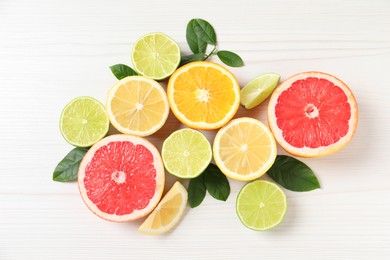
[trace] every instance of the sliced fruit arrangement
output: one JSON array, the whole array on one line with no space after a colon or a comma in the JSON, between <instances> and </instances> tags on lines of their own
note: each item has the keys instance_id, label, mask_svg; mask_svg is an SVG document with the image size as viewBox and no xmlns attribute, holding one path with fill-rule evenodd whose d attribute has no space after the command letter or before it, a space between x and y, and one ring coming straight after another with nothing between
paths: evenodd
<instances>
[{"instance_id":1,"label":"sliced fruit arrangement","mask_svg":"<svg viewBox=\"0 0 390 260\"><path fill-rule=\"evenodd\" d=\"M147 136L152 134L159 130L164 124L167 119L169 112L169 107L165 91L157 81L141 76L130 76L118 81L109 91L107 101L107 110L111 122L117 130L125 134L130 134L138 136Z\"/></svg>"},{"instance_id":2,"label":"sliced fruit arrangement","mask_svg":"<svg viewBox=\"0 0 390 260\"><path fill-rule=\"evenodd\" d=\"M214 160L223 173L230 178L241 181L246 181L253 180L263 175L272 165L276 157L277 151L275 140L268 128L260 121L249 117L245 117L233 120L224 127L220 129L216 135L213 146Z\"/></svg>"},{"instance_id":3,"label":"sliced fruit arrangement","mask_svg":"<svg viewBox=\"0 0 390 260\"><path fill-rule=\"evenodd\" d=\"M81 196L88 207L93 213L102 218L111 221L119 222L130 221L140 218L150 213L158 203L161 197L164 187L165 177L163 164L159 153L155 146L145 139L138 137L127 135L112 135L105 138L90 148L79 165L78 180L79 188Z\"/></svg>"},{"instance_id":4,"label":"sliced fruit arrangement","mask_svg":"<svg viewBox=\"0 0 390 260\"><path fill-rule=\"evenodd\" d=\"M187 128L173 132L164 142L162 148L162 156L165 167L171 174L181 178L193 178L198 176L204 171L211 161L212 155L211 145L205 136L201 132Z\"/></svg>"},{"instance_id":5,"label":"sliced fruit arrangement","mask_svg":"<svg viewBox=\"0 0 390 260\"><path fill-rule=\"evenodd\" d=\"M357 128L358 116L358 108L354 95L344 82L333 76L322 72L304 72L295 75L283 82L272 94L268 107L268 119L270 127L277 141L285 150L293 155L304 157L317 157L331 154L341 149L350 142Z\"/></svg>"},{"instance_id":6,"label":"sliced fruit arrangement","mask_svg":"<svg viewBox=\"0 0 390 260\"><path fill-rule=\"evenodd\" d=\"M194 129L218 129L230 121L237 111L240 103L240 90L236 79L232 73L222 66L212 62L200 61L186 64L175 71L169 80L167 90L168 98L171 109L180 122Z\"/></svg>"},{"instance_id":7,"label":"sliced fruit arrangement","mask_svg":"<svg viewBox=\"0 0 390 260\"><path fill-rule=\"evenodd\" d=\"M146 234L163 234L171 230L178 224L184 213L187 205L188 197L187 191L183 185L179 182L175 182L175 183L172 187L161 200L157 206L153 211L146 219L143 223L139 228L139 231Z\"/></svg>"},{"instance_id":8,"label":"sliced fruit arrangement","mask_svg":"<svg viewBox=\"0 0 390 260\"><path fill-rule=\"evenodd\" d=\"M157 32L148 34L142 37L135 42L131 55L134 68L141 75L157 80L161 80L170 76L176 69L179 65L181 57L180 49L177 43L164 33Z\"/></svg>"},{"instance_id":9,"label":"sliced fruit arrangement","mask_svg":"<svg viewBox=\"0 0 390 260\"><path fill-rule=\"evenodd\" d=\"M275 184L264 180L258 180L245 184L239 193L236 202L236 208L237 214L243 225L251 229L260 231L270 229L279 224L283 219L286 213L287 205L286 197L283 191Z\"/></svg>"},{"instance_id":10,"label":"sliced fruit arrangement","mask_svg":"<svg viewBox=\"0 0 390 260\"><path fill-rule=\"evenodd\" d=\"M91 97L82 96L84 97L77 97L67 104L63 110L60 119L60 131L67 142L78 147L89 147L99 141L106 135L109 129L109 122L107 114L103 104Z\"/></svg>"},{"instance_id":11,"label":"sliced fruit arrangement","mask_svg":"<svg viewBox=\"0 0 390 260\"><path fill-rule=\"evenodd\" d=\"M263 74L250 81L245 87L241 89L240 96L241 104L247 109L251 109L261 104L264 100L270 96L273 91L278 84L280 79L280 75L273 73L266 73L268 74Z\"/></svg>"},{"instance_id":12,"label":"sliced fruit arrangement","mask_svg":"<svg viewBox=\"0 0 390 260\"><path fill-rule=\"evenodd\" d=\"M292 155L306 157L317 157L333 153L341 149L351 141L357 128L358 108L352 91L338 78L322 72L303 72L290 77L279 85L280 76L275 73L261 74L241 89L234 75L226 68L216 63L203 61L214 55L229 66L239 67L244 64L240 56L231 51L219 50L215 30L206 20L193 19L187 24L186 37L192 54L182 57L178 44L164 33L150 33L137 40L133 46L131 56L134 69L124 64L118 64L109 67L119 81L109 90L105 108L99 101L90 97L78 97L65 106L60 117L60 130L66 141L76 147L63 158L54 170L53 180L62 182L77 180L81 196L88 208L96 215L106 220L118 222L130 221L146 217L138 231L148 234L163 234L173 229L179 222L185 212L187 203L192 207L200 205L208 192L213 198L225 202L231 192L228 178L249 183L244 184L236 199L236 213L243 224L248 228L259 231L273 228L281 222L286 214L287 205L285 193L274 183L258 179L266 173L278 184L288 190L303 192L320 188L319 182L311 169L304 163L290 156L277 154L277 143ZM144 138L157 132L166 122L170 108L179 121L190 128L167 128L173 132L163 141L161 155L155 146ZM267 116L270 129L262 122L250 116L233 119L241 104L246 109L252 109L270 97ZM165 169L177 178L189 179L188 190L179 182L175 183L161 200L165 182ZM217 130L212 147L208 139L200 130ZM106 137L110 122L121 133ZM168 79L166 91L156 80ZM153 140L162 138L155 135ZM211 163L213 157L216 164Z\"/></svg>"}]
</instances>

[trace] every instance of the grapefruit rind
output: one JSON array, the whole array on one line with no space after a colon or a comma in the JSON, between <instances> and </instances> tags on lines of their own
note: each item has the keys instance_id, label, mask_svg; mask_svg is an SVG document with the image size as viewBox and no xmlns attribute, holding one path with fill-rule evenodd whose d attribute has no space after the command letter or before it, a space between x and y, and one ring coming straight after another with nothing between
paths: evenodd
<instances>
[{"instance_id":1,"label":"grapefruit rind","mask_svg":"<svg viewBox=\"0 0 390 260\"><path fill-rule=\"evenodd\" d=\"M167 88L167 94L169 103L171 110L178 120L182 122L185 125L194 129L203 130L212 130L220 128L230 121L237 112L240 105L240 88L236 78L231 72L222 66L218 64L213 62L203 61L198 61L189 63L177 69L171 76L168 83ZM195 122L189 119L178 107L174 99L175 94L174 85L177 77L191 69L197 66L214 68L225 74L231 80L234 85L233 89L232 89L235 95L235 100L231 107L229 112L220 120L214 123L201 122L199 121Z\"/></svg>"},{"instance_id":2,"label":"grapefruit rind","mask_svg":"<svg viewBox=\"0 0 390 260\"><path fill-rule=\"evenodd\" d=\"M103 219L115 222L127 222L135 220L145 216L153 210L160 200L164 189L165 177L163 162L157 148L151 143L144 138L127 135L120 134L108 136L91 147L85 155L79 166L78 177L78 185L81 196L87 206L94 214ZM135 145L140 144L147 148L153 155L153 164L156 170L156 187L154 196L150 200L148 205L143 210L135 210L131 213L126 215L121 215L109 214L101 211L89 198L87 194L87 191L84 185L85 169L94 156L95 152L100 148L112 142L117 142L126 141L133 143Z\"/></svg>"},{"instance_id":3,"label":"grapefruit rind","mask_svg":"<svg viewBox=\"0 0 390 260\"><path fill-rule=\"evenodd\" d=\"M356 131L358 122L358 106L354 95L348 86L343 81L332 75L326 73L314 71L310 71L308 72L303 72L292 76L280 84L274 91L270 98L268 106L268 122L272 132L280 146L290 154L301 157L312 158L324 156L332 154L340 150L348 144L352 139ZM302 148L295 147L286 142L283 136L283 131L277 125L275 113L275 109L278 99L282 92L289 88L294 81L305 79L310 77L326 79L342 89L346 96L351 108L351 117L349 121L349 130L347 134L334 143L328 146L321 146L317 148L304 147Z\"/></svg>"}]
</instances>

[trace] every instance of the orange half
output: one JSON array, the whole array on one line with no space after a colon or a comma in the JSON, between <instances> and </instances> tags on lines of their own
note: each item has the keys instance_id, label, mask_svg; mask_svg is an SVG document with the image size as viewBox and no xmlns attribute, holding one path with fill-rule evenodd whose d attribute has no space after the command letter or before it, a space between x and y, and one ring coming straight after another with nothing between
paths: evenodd
<instances>
[{"instance_id":1,"label":"orange half","mask_svg":"<svg viewBox=\"0 0 390 260\"><path fill-rule=\"evenodd\" d=\"M168 100L172 111L180 122L194 129L218 129L230 121L237 111L240 103L240 90L238 82L232 73L222 66L212 62L199 61L186 64L174 72L170 78L167 89Z\"/></svg>"}]
</instances>

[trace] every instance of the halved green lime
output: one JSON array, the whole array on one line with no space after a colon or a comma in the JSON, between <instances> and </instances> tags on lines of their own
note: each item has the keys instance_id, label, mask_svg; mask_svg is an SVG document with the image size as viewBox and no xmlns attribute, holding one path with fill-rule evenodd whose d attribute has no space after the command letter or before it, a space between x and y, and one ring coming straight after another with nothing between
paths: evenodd
<instances>
[{"instance_id":1,"label":"halved green lime","mask_svg":"<svg viewBox=\"0 0 390 260\"><path fill-rule=\"evenodd\" d=\"M170 173L180 178L193 178L198 176L204 171L211 161L212 155L211 145L205 136L201 132L188 128L174 131L164 142L162 148L162 158L166 169Z\"/></svg>"},{"instance_id":2,"label":"halved green lime","mask_svg":"<svg viewBox=\"0 0 390 260\"><path fill-rule=\"evenodd\" d=\"M273 73L266 73L268 74L263 74L257 77L248 83L245 87L241 89L240 95L240 99L241 105L243 105L246 109L250 109L255 107L265 100L273 91L278 84L280 79L280 75Z\"/></svg>"},{"instance_id":3,"label":"halved green lime","mask_svg":"<svg viewBox=\"0 0 390 260\"><path fill-rule=\"evenodd\" d=\"M275 184L267 181L257 180L243 186L237 197L236 204L236 211L241 222L248 228L259 231L273 228L281 222L285 215L287 207L286 197L283 191Z\"/></svg>"},{"instance_id":4,"label":"halved green lime","mask_svg":"<svg viewBox=\"0 0 390 260\"><path fill-rule=\"evenodd\" d=\"M60 119L60 131L67 142L78 147L87 147L91 146L103 138L107 134L109 127L109 120L105 109L102 103L91 97L82 96L84 97L77 97L67 104L63 110Z\"/></svg>"},{"instance_id":5,"label":"halved green lime","mask_svg":"<svg viewBox=\"0 0 390 260\"><path fill-rule=\"evenodd\" d=\"M155 33L151 33L144 36L137 40L132 49L132 62L135 69L141 75L157 80L161 80L170 76L176 69L179 65L181 57L180 49L177 43L165 34L157 32Z\"/></svg>"}]
</instances>

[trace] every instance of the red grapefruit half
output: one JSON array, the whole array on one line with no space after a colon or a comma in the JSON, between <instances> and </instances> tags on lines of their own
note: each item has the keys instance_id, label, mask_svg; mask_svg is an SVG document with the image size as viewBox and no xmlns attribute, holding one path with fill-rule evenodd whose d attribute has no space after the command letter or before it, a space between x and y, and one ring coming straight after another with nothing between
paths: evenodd
<instances>
[{"instance_id":1,"label":"red grapefruit half","mask_svg":"<svg viewBox=\"0 0 390 260\"><path fill-rule=\"evenodd\" d=\"M304 72L295 75L289 78L280 85L273 93L270 99L268 107L268 119L270 128L279 144L288 152L293 155L304 157L318 157L331 154L339 150L349 143L353 137L357 127L358 117L358 107L354 95L347 85L337 78L331 75L321 72Z\"/></svg>"},{"instance_id":2,"label":"red grapefruit half","mask_svg":"<svg viewBox=\"0 0 390 260\"><path fill-rule=\"evenodd\" d=\"M91 147L84 157L80 165L78 175L78 183L81 196L90 210L98 216L109 221L122 222L135 220L144 216L151 212L158 203L163 192L165 177L164 169L161 157L155 146L145 139L138 137L127 135L112 135L103 139Z\"/></svg>"}]
</instances>

